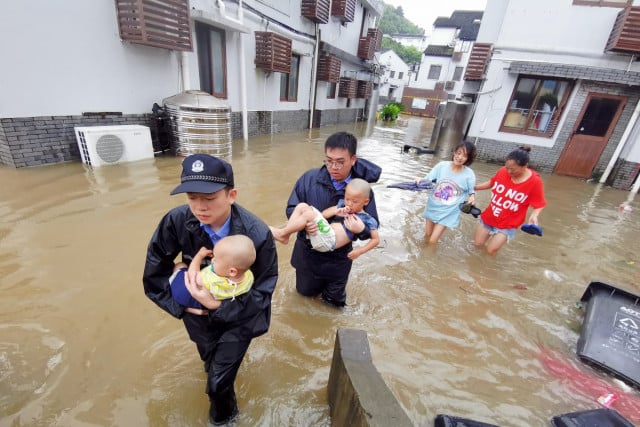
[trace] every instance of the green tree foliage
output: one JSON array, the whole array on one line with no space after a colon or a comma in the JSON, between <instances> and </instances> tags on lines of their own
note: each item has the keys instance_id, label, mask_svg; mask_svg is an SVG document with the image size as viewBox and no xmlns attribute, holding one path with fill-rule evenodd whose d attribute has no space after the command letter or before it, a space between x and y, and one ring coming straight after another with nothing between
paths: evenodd
<instances>
[{"instance_id":1,"label":"green tree foliage","mask_svg":"<svg viewBox=\"0 0 640 427\"><path fill-rule=\"evenodd\" d=\"M408 65L421 62L422 52L413 46L404 46L388 37L383 37L382 41L381 46L383 50L391 49Z\"/></svg>"},{"instance_id":2,"label":"green tree foliage","mask_svg":"<svg viewBox=\"0 0 640 427\"><path fill-rule=\"evenodd\" d=\"M378 28L385 34L391 35L394 34L402 34L423 35L425 31L424 29L414 24L404 17L404 13L401 6L395 7L384 3L383 15Z\"/></svg>"}]
</instances>

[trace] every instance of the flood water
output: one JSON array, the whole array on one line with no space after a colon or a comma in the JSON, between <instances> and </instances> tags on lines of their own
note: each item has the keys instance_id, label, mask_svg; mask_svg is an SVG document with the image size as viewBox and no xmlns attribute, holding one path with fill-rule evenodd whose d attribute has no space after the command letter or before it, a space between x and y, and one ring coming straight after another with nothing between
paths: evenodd
<instances>
[{"instance_id":1,"label":"flood water","mask_svg":"<svg viewBox=\"0 0 640 427\"><path fill-rule=\"evenodd\" d=\"M629 193L572 178L543 174L548 205L541 215L543 238L520 233L494 259L473 247L472 238L476 219L464 214L459 229L446 231L438 247L425 245L422 213L428 193L386 188L388 184L424 176L441 157L402 152L403 143L421 144L428 137L423 119L409 118L406 128L376 127L368 138L363 124L276 135L234 142L233 161L239 202L273 226L285 223L284 207L295 180L304 170L321 165L324 139L335 130L353 131L360 138L359 155L383 166L381 181L374 186L381 222L381 246L355 261L348 287L348 305L342 312L297 294L289 258L292 245L278 245L280 277L274 297L271 331L253 342L235 381L241 414L237 426L330 426L326 390L337 327L362 329L368 333L374 363L416 426L431 426L436 413L444 413L505 426L548 426L552 415L600 407L596 401L604 388L620 395L612 407L640 424L640 394L601 371L580 362L575 353L583 311L576 305L590 281L601 280L640 295L640 203L632 201L633 213L618 210ZM186 200L168 193L179 181L180 159L168 156L146 161L90 169L79 162L28 169L0 167L0 426L205 426L208 407L201 362L180 321L169 316L144 296L141 280L147 242L163 213ZM476 162L473 167L480 182L489 178L499 165ZM489 191L477 194L478 206L487 206Z\"/></svg>"}]
</instances>

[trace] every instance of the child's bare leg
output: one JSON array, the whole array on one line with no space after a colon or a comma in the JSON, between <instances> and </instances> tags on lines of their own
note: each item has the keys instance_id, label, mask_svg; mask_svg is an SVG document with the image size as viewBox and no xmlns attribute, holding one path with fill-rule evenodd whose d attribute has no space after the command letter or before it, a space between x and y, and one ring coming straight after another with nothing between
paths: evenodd
<instances>
[{"instance_id":1,"label":"child's bare leg","mask_svg":"<svg viewBox=\"0 0 640 427\"><path fill-rule=\"evenodd\" d=\"M425 219L425 239L428 240L429 240L433 232L435 224L430 220L429 219Z\"/></svg>"},{"instance_id":2,"label":"child's bare leg","mask_svg":"<svg viewBox=\"0 0 640 427\"><path fill-rule=\"evenodd\" d=\"M276 241L284 244L288 243L290 235L294 233L305 229L307 223L314 220L315 216L315 212L312 207L305 203L300 203L295 208L285 226L281 228L270 227L272 233Z\"/></svg>"},{"instance_id":3,"label":"child's bare leg","mask_svg":"<svg viewBox=\"0 0 640 427\"><path fill-rule=\"evenodd\" d=\"M336 249L344 246L352 240L348 236L342 223L338 222L330 223L331 228L334 230L336 238Z\"/></svg>"},{"instance_id":4,"label":"child's bare leg","mask_svg":"<svg viewBox=\"0 0 640 427\"><path fill-rule=\"evenodd\" d=\"M429 243L432 244L436 244L446 229L446 227L441 224L434 224L432 232L429 239Z\"/></svg>"}]
</instances>

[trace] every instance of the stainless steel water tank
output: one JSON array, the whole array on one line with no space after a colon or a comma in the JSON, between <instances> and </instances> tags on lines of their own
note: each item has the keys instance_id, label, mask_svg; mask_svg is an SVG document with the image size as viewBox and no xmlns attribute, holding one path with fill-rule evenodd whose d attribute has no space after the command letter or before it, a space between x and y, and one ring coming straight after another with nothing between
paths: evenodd
<instances>
[{"instance_id":1,"label":"stainless steel water tank","mask_svg":"<svg viewBox=\"0 0 640 427\"><path fill-rule=\"evenodd\" d=\"M169 118L172 149L176 155L185 156L196 153L209 154L228 159L232 154L231 110L226 102L205 92L196 90L189 90L163 100L164 109Z\"/></svg>"},{"instance_id":2,"label":"stainless steel water tank","mask_svg":"<svg viewBox=\"0 0 640 427\"><path fill-rule=\"evenodd\" d=\"M471 117L473 103L452 100L448 100L443 111L439 110L438 115L442 114L442 120L437 137L435 151L438 156L444 158L450 157L453 150L462 140Z\"/></svg>"}]
</instances>

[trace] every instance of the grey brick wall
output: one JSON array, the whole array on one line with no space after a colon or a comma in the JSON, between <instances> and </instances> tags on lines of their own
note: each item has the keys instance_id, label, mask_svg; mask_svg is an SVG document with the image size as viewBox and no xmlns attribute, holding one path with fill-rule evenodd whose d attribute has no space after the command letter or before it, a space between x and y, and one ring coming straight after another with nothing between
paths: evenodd
<instances>
[{"instance_id":1,"label":"grey brick wall","mask_svg":"<svg viewBox=\"0 0 640 427\"><path fill-rule=\"evenodd\" d=\"M621 159L619 159L616 163L608 180L607 179L607 184L611 185L612 187L627 190L631 188L640 170L640 164L631 162Z\"/></svg>"},{"instance_id":2,"label":"grey brick wall","mask_svg":"<svg viewBox=\"0 0 640 427\"><path fill-rule=\"evenodd\" d=\"M576 92L571 109L565 111L565 120L563 126L557 130L557 137L554 145L549 148L532 145L532 150L530 154L530 166L538 171L552 173L572 133L579 115L589 93L593 92L627 97L628 101L609 140L592 173L592 178L597 179L602 175L616 148L640 98L640 87L636 86L621 85L602 81L582 81ZM477 144L479 160L498 163L502 163L506 155L511 151L518 148L521 144L485 139L480 139ZM535 66L516 68L522 72L530 74L550 73L553 68L548 64L536 64ZM630 188L622 186L627 180L623 177L617 178L613 172L610 177L611 185L617 188L626 189ZM600 74L608 70L598 69ZM615 70L609 70L616 74ZM511 70L515 69L512 64ZM576 67L580 69L587 67Z\"/></svg>"},{"instance_id":3,"label":"grey brick wall","mask_svg":"<svg viewBox=\"0 0 640 427\"><path fill-rule=\"evenodd\" d=\"M289 110L287 111L252 111L248 112L248 136L251 137L268 134L303 130L309 128L309 110ZM337 110L315 110L313 127L319 127L345 123L351 123L362 119L364 110L355 108L346 108ZM232 138L237 139L242 138L242 116L241 112L232 112Z\"/></svg>"},{"instance_id":4,"label":"grey brick wall","mask_svg":"<svg viewBox=\"0 0 640 427\"><path fill-rule=\"evenodd\" d=\"M0 119L0 164L4 165L15 166L9 145L8 144L3 122L3 119ZM10 129L13 130L13 128Z\"/></svg>"},{"instance_id":5,"label":"grey brick wall","mask_svg":"<svg viewBox=\"0 0 640 427\"><path fill-rule=\"evenodd\" d=\"M13 118L0 118L0 163L18 168L80 160L80 156L74 131L75 126L96 126L137 124L149 126L149 114L123 116L117 115L94 116L90 117L80 116L48 116Z\"/></svg>"},{"instance_id":6,"label":"grey brick wall","mask_svg":"<svg viewBox=\"0 0 640 427\"><path fill-rule=\"evenodd\" d=\"M569 78L583 80L589 80L606 83L640 86L640 72L634 71L616 70L614 69L553 63L543 63L520 61L513 61L509 68L510 73L550 76Z\"/></svg>"},{"instance_id":7,"label":"grey brick wall","mask_svg":"<svg viewBox=\"0 0 640 427\"><path fill-rule=\"evenodd\" d=\"M100 126L134 124L150 126L155 151L167 148L158 141L158 121L150 114L138 114L139 115L69 116L49 116L18 118L0 118L0 164L12 166L17 168L81 160L74 131L75 126ZM248 112L248 137L307 129L309 125L309 110L298 110L296 111L256 111ZM318 123L322 126L353 122L362 117L362 109L348 109L321 111L316 115L319 119ZM242 112L231 112L232 138L242 138Z\"/></svg>"},{"instance_id":8,"label":"grey brick wall","mask_svg":"<svg viewBox=\"0 0 640 427\"><path fill-rule=\"evenodd\" d=\"M277 133L300 130L307 129L309 128L309 110L298 110L296 111L274 111L273 114L274 118L273 123L274 121L273 133Z\"/></svg>"},{"instance_id":9,"label":"grey brick wall","mask_svg":"<svg viewBox=\"0 0 640 427\"><path fill-rule=\"evenodd\" d=\"M363 115L362 109L350 109L344 108L346 109L318 110L315 111L314 120L314 127L319 127L331 125L350 123L360 120Z\"/></svg>"}]
</instances>

